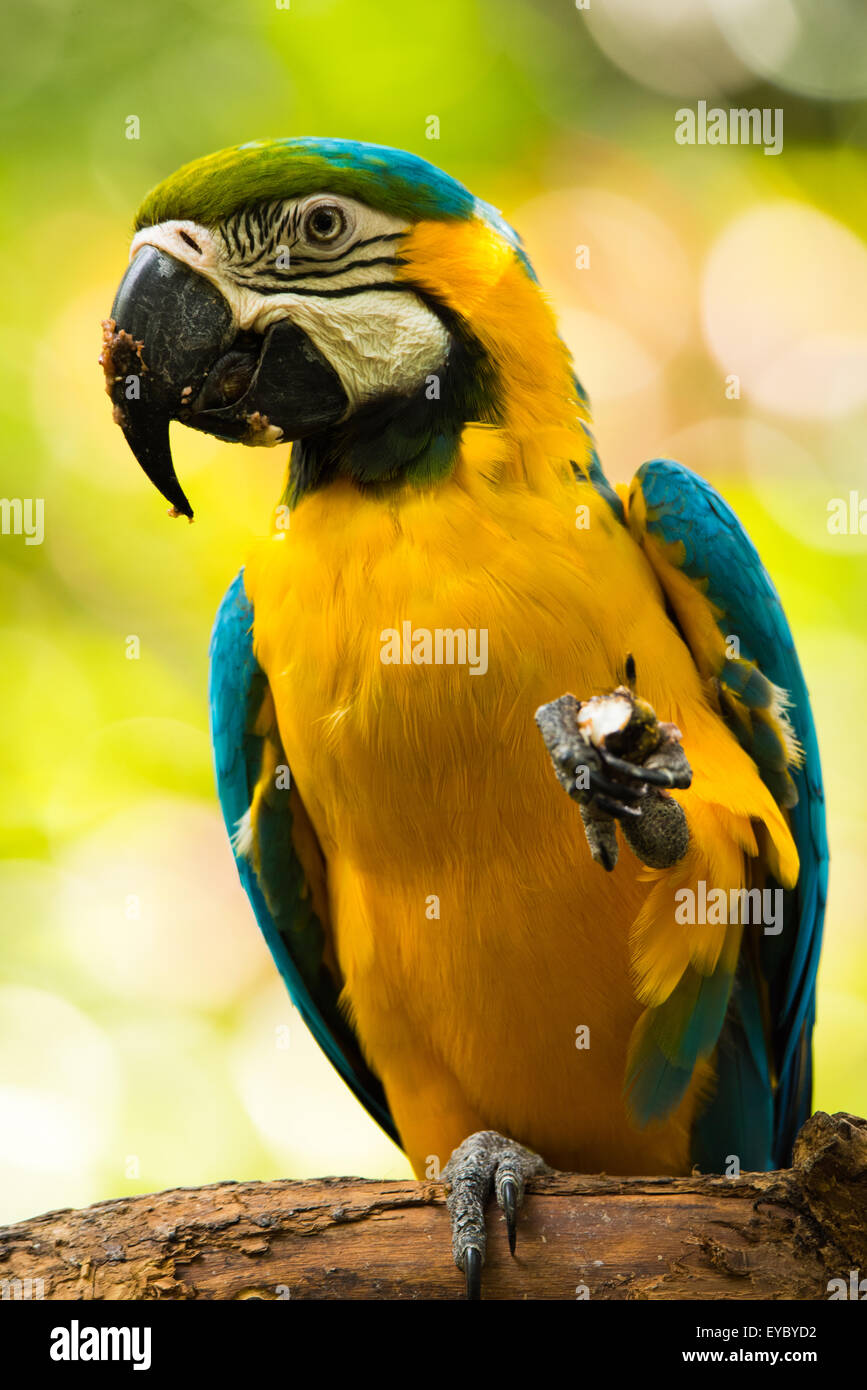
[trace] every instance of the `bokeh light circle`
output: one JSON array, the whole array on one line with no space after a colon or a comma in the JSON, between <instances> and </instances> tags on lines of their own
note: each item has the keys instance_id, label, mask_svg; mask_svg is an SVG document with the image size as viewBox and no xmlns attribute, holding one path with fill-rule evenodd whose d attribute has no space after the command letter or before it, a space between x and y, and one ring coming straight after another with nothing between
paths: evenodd
<instances>
[{"instance_id":1,"label":"bokeh light circle","mask_svg":"<svg viewBox=\"0 0 867 1390\"><path fill-rule=\"evenodd\" d=\"M645 0L605 0L604 4L592 4L582 15L590 34L609 60L637 82L656 91L677 96L711 97L723 91L733 90L751 80L750 70L723 40L707 0L657 0L651 5Z\"/></svg>"},{"instance_id":2,"label":"bokeh light circle","mask_svg":"<svg viewBox=\"0 0 867 1390\"><path fill-rule=\"evenodd\" d=\"M739 375L741 392L769 411L807 419L832 419L850 412L867 402L867 246L841 223L814 208L793 200L758 203L726 226L707 257L702 290L702 311L706 342L725 373Z\"/></svg>"},{"instance_id":3,"label":"bokeh light circle","mask_svg":"<svg viewBox=\"0 0 867 1390\"><path fill-rule=\"evenodd\" d=\"M731 49L759 75L789 90L816 98L851 99L867 94L867 7L862 0L734 0L709 0L710 11Z\"/></svg>"}]
</instances>

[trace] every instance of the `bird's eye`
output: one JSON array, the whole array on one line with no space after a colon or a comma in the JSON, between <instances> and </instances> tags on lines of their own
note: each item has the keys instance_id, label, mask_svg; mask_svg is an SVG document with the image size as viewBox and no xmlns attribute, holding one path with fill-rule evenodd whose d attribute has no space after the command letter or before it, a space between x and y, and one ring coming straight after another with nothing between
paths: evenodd
<instances>
[{"instance_id":1,"label":"bird's eye","mask_svg":"<svg viewBox=\"0 0 867 1390\"><path fill-rule=\"evenodd\" d=\"M309 241L326 244L336 241L346 229L347 221L345 214L339 206L329 203L321 203L312 208L307 214L304 224L305 235Z\"/></svg>"}]
</instances>

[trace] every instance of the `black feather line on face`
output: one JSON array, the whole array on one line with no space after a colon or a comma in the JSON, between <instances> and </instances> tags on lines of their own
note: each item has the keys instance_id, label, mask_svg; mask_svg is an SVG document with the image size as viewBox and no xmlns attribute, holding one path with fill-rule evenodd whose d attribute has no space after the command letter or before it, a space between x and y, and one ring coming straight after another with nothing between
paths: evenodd
<instances>
[{"instance_id":1,"label":"black feather line on face","mask_svg":"<svg viewBox=\"0 0 867 1390\"><path fill-rule=\"evenodd\" d=\"M302 270L294 274L288 271L282 271L272 268L254 271L248 275L236 277L236 283L254 288L265 294L282 292L297 282L335 278L357 269L385 265L400 266L408 263L404 258L394 257L379 257L351 262L345 266L327 270ZM375 285L365 285L360 283L355 289L375 288Z\"/></svg>"},{"instance_id":2,"label":"black feather line on face","mask_svg":"<svg viewBox=\"0 0 867 1390\"><path fill-rule=\"evenodd\" d=\"M272 266L263 267L261 263L275 260L278 249L282 246L288 250L291 265L308 265L313 268L347 262L347 269L352 268L351 256L363 248L396 241L407 235L403 231L360 238L340 248L334 254L296 254L295 247L301 240L301 210L298 205L286 206L278 202L243 209L228 219L216 229L226 248L230 262L228 269L238 284L254 287L264 292L279 292L279 284L271 290L245 277L261 274ZM403 262L382 257L382 264Z\"/></svg>"},{"instance_id":3,"label":"black feather line on face","mask_svg":"<svg viewBox=\"0 0 867 1390\"><path fill-rule=\"evenodd\" d=\"M379 242L388 242L398 240L405 236L406 232L396 232L359 239L333 256L320 256L292 255L293 263L304 262L310 262L316 264L336 262L355 251L375 244Z\"/></svg>"},{"instance_id":4,"label":"black feather line on face","mask_svg":"<svg viewBox=\"0 0 867 1390\"><path fill-rule=\"evenodd\" d=\"M305 297L334 298L348 297L372 291L382 291L400 293L412 292L412 286L405 282L388 282L363 283L338 289L324 290L297 288L291 290L292 294ZM286 286L282 284L269 288L262 285L255 280L244 280L239 279L238 283L255 289L264 294L286 292Z\"/></svg>"}]
</instances>

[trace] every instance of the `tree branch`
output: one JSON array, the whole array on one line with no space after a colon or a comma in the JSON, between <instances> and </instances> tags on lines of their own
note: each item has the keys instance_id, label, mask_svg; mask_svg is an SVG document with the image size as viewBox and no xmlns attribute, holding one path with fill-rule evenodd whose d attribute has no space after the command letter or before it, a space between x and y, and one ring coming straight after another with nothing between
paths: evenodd
<instances>
[{"instance_id":1,"label":"tree branch","mask_svg":"<svg viewBox=\"0 0 867 1390\"><path fill-rule=\"evenodd\" d=\"M0 1279L3 1296L55 1299L460 1299L464 1281L452 1262L442 1183L326 1178L308 1181L226 1183L99 1203L84 1210L55 1212L0 1229ZM867 1120L817 1112L800 1131L792 1170L737 1177L623 1178L561 1174L535 1180L520 1218L517 1257L511 1259L498 1211L491 1210L483 1296L488 1299L752 1299L827 1299L829 1279L849 1280L852 1269L867 1272Z\"/></svg>"}]
</instances>

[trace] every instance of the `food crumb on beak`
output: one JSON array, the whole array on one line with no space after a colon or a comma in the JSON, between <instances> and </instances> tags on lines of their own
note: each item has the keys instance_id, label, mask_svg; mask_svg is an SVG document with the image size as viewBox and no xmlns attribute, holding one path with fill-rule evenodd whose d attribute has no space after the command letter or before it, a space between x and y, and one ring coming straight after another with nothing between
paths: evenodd
<instances>
[{"instance_id":1,"label":"food crumb on beak","mask_svg":"<svg viewBox=\"0 0 867 1390\"><path fill-rule=\"evenodd\" d=\"M283 437L283 428L271 424L268 416L257 410L246 417L248 429L242 440L245 445L270 447L282 441Z\"/></svg>"},{"instance_id":2,"label":"food crumb on beak","mask_svg":"<svg viewBox=\"0 0 867 1390\"><path fill-rule=\"evenodd\" d=\"M113 403L113 421L122 427L126 424L126 413L121 405L115 398L115 386L127 377L149 371L142 357L143 341L134 339L126 330L117 330L115 319L102 320L103 346L98 361L104 372L106 391Z\"/></svg>"},{"instance_id":3,"label":"food crumb on beak","mask_svg":"<svg viewBox=\"0 0 867 1390\"><path fill-rule=\"evenodd\" d=\"M167 515L171 518L175 519L184 515L186 515L173 506L168 510ZM191 525L194 519L191 515L190 515L187 519Z\"/></svg>"}]
</instances>

